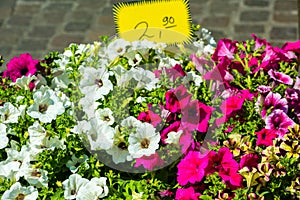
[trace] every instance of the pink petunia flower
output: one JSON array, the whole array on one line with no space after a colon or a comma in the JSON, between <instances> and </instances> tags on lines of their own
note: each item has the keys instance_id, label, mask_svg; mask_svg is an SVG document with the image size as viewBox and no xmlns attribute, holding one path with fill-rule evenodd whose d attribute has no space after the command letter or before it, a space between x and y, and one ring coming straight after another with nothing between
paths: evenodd
<instances>
[{"instance_id":1,"label":"pink petunia flower","mask_svg":"<svg viewBox=\"0 0 300 200\"><path fill-rule=\"evenodd\" d=\"M228 70L228 66L232 63L231 62L227 57L222 57L219 63L210 71L206 73L203 77L206 80L215 80L220 81L226 83L227 83L233 80L234 78L230 73Z\"/></svg>"},{"instance_id":2,"label":"pink petunia flower","mask_svg":"<svg viewBox=\"0 0 300 200\"><path fill-rule=\"evenodd\" d=\"M149 123L153 125L155 127L159 124L160 124L162 120L160 116L161 115L159 115L155 113L152 110L148 110L144 112L141 112L137 118L138 120Z\"/></svg>"},{"instance_id":3,"label":"pink petunia flower","mask_svg":"<svg viewBox=\"0 0 300 200\"><path fill-rule=\"evenodd\" d=\"M6 69L3 73L3 78L9 77L13 82L15 82L17 78L21 78L23 76L31 76L35 74L37 70L37 66L39 62L39 60L33 60L31 55L28 53L24 53L26 54L19 54L21 55L10 60L10 61L7 65L7 71Z\"/></svg>"},{"instance_id":4,"label":"pink petunia flower","mask_svg":"<svg viewBox=\"0 0 300 200\"><path fill-rule=\"evenodd\" d=\"M258 146L262 145L266 146L270 146L273 145L273 138L274 140L277 136L276 132L272 131L268 129L263 128L263 129L257 132L254 133L257 135L257 139L256 144Z\"/></svg>"},{"instance_id":5,"label":"pink petunia flower","mask_svg":"<svg viewBox=\"0 0 300 200\"><path fill-rule=\"evenodd\" d=\"M180 85L180 86L174 89L172 89L166 92L165 96L166 100L166 109L174 113L181 112L181 109L185 107L189 102L192 96L192 95L188 93L187 89L182 85Z\"/></svg>"},{"instance_id":6,"label":"pink petunia flower","mask_svg":"<svg viewBox=\"0 0 300 200\"><path fill-rule=\"evenodd\" d=\"M275 132L280 138L283 138L286 132L288 132L288 128L291 127L295 126L295 122L291 119L289 117L284 111L277 109L278 110L274 110L266 119L266 126L265 128Z\"/></svg>"},{"instance_id":7,"label":"pink petunia flower","mask_svg":"<svg viewBox=\"0 0 300 200\"><path fill-rule=\"evenodd\" d=\"M272 79L276 82L278 83L282 83L288 85L293 85L293 80L290 76L285 74L281 72L277 72L272 69L271 68L268 72L268 73L271 78Z\"/></svg>"},{"instance_id":8,"label":"pink petunia flower","mask_svg":"<svg viewBox=\"0 0 300 200\"><path fill-rule=\"evenodd\" d=\"M142 156L141 158L137 158L134 167L144 166L144 168L150 171L151 171L157 167L163 166L164 164L164 162L157 153L155 153L149 156Z\"/></svg>"},{"instance_id":9,"label":"pink petunia flower","mask_svg":"<svg viewBox=\"0 0 300 200\"><path fill-rule=\"evenodd\" d=\"M233 60L234 58L234 56L233 55L238 51L237 46L237 41L233 41L229 39L225 38L220 40L219 41L215 50L214 54L212 56L212 60L217 61L224 57L228 58L229 60Z\"/></svg>"},{"instance_id":10,"label":"pink petunia flower","mask_svg":"<svg viewBox=\"0 0 300 200\"><path fill-rule=\"evenodd\" d=\"M202 194L195 192L194 188L193 187L189 187L187 188L178 188L176 192L176 195L175 200L198 200L200 195Z\"/></svg>"},{"instance_id":11,"label":"pink petunia flower","mask_svg":"<svg viewBox=\"0 0 300 200\"><path fill-rule=\"evenodd\" d=\"M178 183L182 186L186 185L189 183L193 184L202 180L205 175L205 168L207 167L208 163L208 157L205 153L205 155L202 154L198 151L189 151L189 152L180 162L177 167L178 167L177 178Z\"/></svg>"}]
</instances>

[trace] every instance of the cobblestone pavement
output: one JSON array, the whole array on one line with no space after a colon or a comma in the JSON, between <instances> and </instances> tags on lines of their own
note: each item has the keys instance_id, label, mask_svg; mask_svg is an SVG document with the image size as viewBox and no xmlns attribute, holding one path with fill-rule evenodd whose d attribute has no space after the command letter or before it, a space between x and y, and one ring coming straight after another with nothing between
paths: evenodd
<instances>
[{"instance_id":1,"label":"cobblestone pavement","mask_svg":"<svg viewBox=\"0 0 300 200\"><path fill-rule=\"evenodd\" d=\"M121 2L123 0L0 0L0 54L3 55L6 61L21 53L30 52L35 59L40 59L50 51L61 51L72 42L81 43L89 43L97 40L99 35L113 35L115 31L112 10L112 5L117 2ZM251 33L255 33L257 36L265 38L274 45L280 46L286 41L296 41L298 36L298 23L297 0L190 0L190 8L193 22L199 24L203 27L208 28L212 33L216 40L226 37L240 41L251 38Z\"/></svg>"}]
</instances>

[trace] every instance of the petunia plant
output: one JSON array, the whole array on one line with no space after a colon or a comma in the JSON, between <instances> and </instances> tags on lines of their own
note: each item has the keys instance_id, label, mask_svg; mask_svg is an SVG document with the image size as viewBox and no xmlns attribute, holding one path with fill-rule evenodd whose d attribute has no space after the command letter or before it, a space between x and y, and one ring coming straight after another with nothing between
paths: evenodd
<instances>
[{"instance_id":1,"label":"petunia plant","mask_svg":"<svg viewBox=\"0 0 300 200\"><path fill-rule=\"evenodd\" d=\"M300 55L300 42L288 42L280 48L273 46L265 40L253 35L251 40L239 42L225 38L216 43L208 30L194 26L193 40L191 44L169 46L165 44L142 40L130 42L118 37L103 37L91 44L71 44L62 52L51 52L41 60L35 60L28 52L11 59L2 73L0 87L0 199L76 199L80 200L107 199L175 199L179 200L196 199L247 199L251 200L276 199L300 199L300 141L300 81L298 71ZM4 63L1 56L0 63Z\"/></svg>"}]
</instances>

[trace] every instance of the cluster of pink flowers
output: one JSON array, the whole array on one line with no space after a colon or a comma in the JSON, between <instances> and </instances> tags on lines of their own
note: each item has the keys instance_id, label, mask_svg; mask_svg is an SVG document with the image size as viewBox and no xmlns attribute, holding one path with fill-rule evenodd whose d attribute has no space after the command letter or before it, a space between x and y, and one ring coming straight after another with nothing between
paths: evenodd
<instances>
[{"instance_id":1,"label":"cluster of pink flowers","mask_svg":"<svg viewBox=\"0 0 300 200\"><path fill-rule=\"evenodd\" d=\"M245 102L251 102L256 105L256 112L260 114L263 127L254 130L253 141L260 147L265 148L274 144L274 138L283 139L289 128L293 128L300 120L300 81L298 77L293 77L280 71L281 62L292 63L298 60L298 56L300 52L300 41L296 42L288 42L281 48L271 46L266 40L258 38L253 34L255 44L251 52L259 51L259 54L251 54L245 41L244 48L240 48L238 42L227 39L220 40L210 61L203 57L198 58L195 54L190 56L196 66L196 69L204 74L203 79L210 81L214 81L216 96L221 96L223 100L219 108L223 116L218 118L214 122L217 128L226 125L223 132L228 141L219 140L216 146L220 146L218 150L208 150L202 153L199 149L189 149L178 165L177 181L182 188L179 188L176 193L176 199L181 200L198 199L207 188L204 182L206 176L217 173L228 189L244 188L246 186L245 181L239 170L246 168L251 172L253 168L258 169L258 165L260 161L260 157L257 151L242 151L240 146L235 147L238 149L232 149L221 145L229 142L228 138L235 126L227 122L231 119L242 124L246 124L249 116L244 116ZM260 79L260 76L267 77L264 85L259 85L256 89L252 78ZM237 73L245 77L246 82L240 84L235 80ZM207 130L207 121L210 118L205 118L205 125L200 125L205 129L197 131L204 132ZM284 96L278 91L279 86L284 88ZM211 70L206 70L205 65L211 67ZM234 155L233 152L238 150L239 154ZM229 199L233 198L234 194L227 198ZM187 103L177 102L182 104L187 105ZM190 117L188 120L194 121ZM209 108L212 110L218 108ZM250 144L248 141L248 149ZM259 166L266 165L264 163Z\"/></svg>"}]
</instances>

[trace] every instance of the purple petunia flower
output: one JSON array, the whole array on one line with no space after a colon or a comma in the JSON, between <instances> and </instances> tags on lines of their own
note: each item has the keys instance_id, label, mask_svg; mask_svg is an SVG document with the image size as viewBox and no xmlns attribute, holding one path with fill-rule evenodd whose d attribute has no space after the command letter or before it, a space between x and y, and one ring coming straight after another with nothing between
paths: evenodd
<instances>
[{"instance_id":1,"label":"purple petunia flower","mask_svg":"<svg viewBox=\"0 0 300 200\"><path fill-rule=\"evenodd\" d=\"M269 92L269 93L264 100L265 101L261 104L263 105L262 110L262 117L265 118L268 110L271 108L272 108L272 111L276 109L279 109L285 112L287 112L288 108L287 100L285 98L281 98L281 95L278 93Z\"/></svg>"},{"instance_id":2,"label":"purple petunia flower","mask_svg":"<svg viewBox=\"0 0 300 200\"><path fill-rule=\"evenodd\" d=\"M24 53L26 54L19 54L21 55L10 60L10 61L7 65L7 71L6 69L3 73L3 78L8 77L14 82L15 82L17 78L21 78L23 76L31 76L35 74L37 70L37 65L39 62L39 60L33 60L31 55L28 53Z\"/></svg>"},{"instance_id":3,"label":"purple petunia flower","mask_svg":"<svg viewBox=\"0 0 300 200\"><path fill-rule=\"evenodd\" d=\"M291 127L295 126L295 122L291 119L289 117L285 112L279 109L276 110L274 110L266 119L266 126L265 128L275 132L280 138L283 138L286 132L288 132L288 128Z\"/></svg>"},{"instance_id":4,"label":"purple petunia flower","mask_svg":"<svg viewBox=\"0 0 300 200\"><path fill-rule=\"evenodd\" d=\"M290 76L285 74L281 72L276 72L272 69L271 68L268 72L269 76L275 81L279 83L282 83L287 85L291 85L293 84L293 80Z\"/></svg>"}]
</instances>

